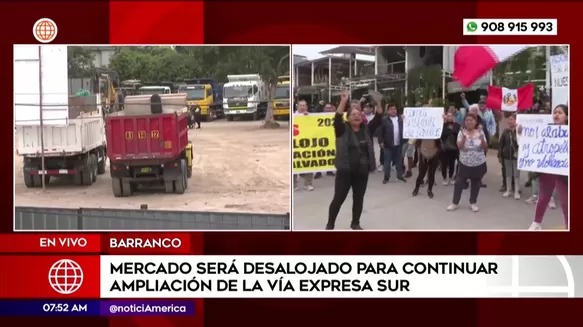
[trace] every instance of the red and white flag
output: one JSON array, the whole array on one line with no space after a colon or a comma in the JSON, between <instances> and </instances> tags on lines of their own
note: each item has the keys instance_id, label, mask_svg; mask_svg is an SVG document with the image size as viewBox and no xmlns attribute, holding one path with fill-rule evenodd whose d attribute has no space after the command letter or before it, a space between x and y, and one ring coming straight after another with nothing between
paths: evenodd
<instances>
[{"instance_id":1,"label":"red and white flag","mask_svg":"<svg viewBox=\"0 0 583 327\"><path fill-rule=\"evenodd\" d=\"M529 46L460 46L457 50L454 57L454 68L453 77L458 80L463 87L469 87L480 78L499 63L505 61Z\"/></svg>"},{"instance_id":2,"label":"red and white flag","mask_svg":"<svg viewBox=\"0 0 583 327\"><path fill-rule=\"evenodd\" d=\"M487 107L493 110L500 110L509 112L513 112L527 110L533 106L534 86L531 82L517 89L510 89L503 87L488 86L488 95L486 103Z\"/></svg>"}]
</instances>

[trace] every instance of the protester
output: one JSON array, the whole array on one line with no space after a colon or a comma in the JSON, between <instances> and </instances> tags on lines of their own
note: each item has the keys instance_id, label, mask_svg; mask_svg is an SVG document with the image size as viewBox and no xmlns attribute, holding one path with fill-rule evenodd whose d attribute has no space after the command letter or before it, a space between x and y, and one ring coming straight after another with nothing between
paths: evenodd
<instances>
[{"instance_id":1,"label":"protester","mask_svg":"<svg viewBox=\"0 0 583 327\"><path fill-rule=\"evenodd\" d=\"M456 123L461 126L462 124L463 126L465 116L466 114L466 109L464 108L457 109L454 104L450 104L448 110L448 112L451 112L453 116Z\"/></svg>"},{"instance_id":2,"label":"protester","mask_svg":"<svg viewBox=\"0 0 583 327\"><path fill-rule=\"evenodd\" d=\"M531 197L524 201L528 204L537 204L538 200L539 190L539 186L538 179L539 173L529 172L529 176L528 180L526 184L530 186L532 191ZM556 189L549 201L548 208L552 209L556 209L557 195Z\"/></svg>"},{"instance_id":3,"label":"protester","mask_svg":"<svg viewBox=\"0 0 583 327\"><path fill-rule=\"evenodd\" d=\"M554 190L556 189L558 194L558 201L562 211L564 219L565 227L568 228L568 176L541 173L538 175L539 191L538 199L536 207L534 220L529 229L530 230L542 230L542 222ZM568 109L567 105L558 105L553 111L553 120L554 124L564 125L568 125Z\"/></svg>"},{"instance_id":4,"label":"protester","mask_svg":"<svg viewBox=\"0 0 583 327\"><path fill-rule=\"evenodd\" d=\"M391 171L391 164L395 165L397 177L398 181L406 182L404 175L403 169L402 151L404 142L403 135L403 122L402 117L398 116L396 106L390 103L387 107L387 112L388 116L382 119L381 125L377 132L380 147L383 148L385 158L384 161L384 174L383 185L389 182Z\"/></svg>"},{"instance_id":5,"label":"protester","mask_svg":"<svg viewBox=\"0 0 583 327\"><path fill-rule=\"evenodd\" d=\"M486 160L486 150L488 146L484 130L480 129L478 123L478 117L471 113L465 117L463 129L458 134L457 144L460 151L459 158L459 169L457 178L454 186L453 201L447 208L449 212L457 209L460 201L462 192L468 179L471 182L470 189L470 209L474 212L479 212L477 201L481 185L481 180L487 171Z\"/></svg>"},{"instance_id":6,"label":"protester","mask_svg":"<svg viewBox=\"0 0 583 327\"><path fill-rule=\"evenodd\" d=\"M499 142L498 157L500 162L505 168L504 179L505 177L505 185L511 185L506 181L509 177L514 179L515 183L514 199L520 200L520 172L517 168L518 150L518 145L516 125L516 114L512 113L507 118L508 128L504 130L500 137ZM508 188L503 194L504 197L509 197L513 192Z\"/></svg>"},{"instance_id":7,"label":"protester","mask_svg":"<svg viewBox=\"0 0 583 327\"><path fill-rule=\"evenodd\" d=\"M337 170L334 191L334 196L329 208L329 215L326 230L334 229L336 220L341 207L351 188L353 193L353 200L351 230L362 230L360 222L363 206L364 197L367 187L369 173L375 170L374 147L368 129L362 120L363 116L360 110L360 105L356 106L353 102L348 113L348 122L345 122L343 115L350 95L344 90L341 95L341 100L334 119L334 125L336 140L336 150L335 165ZM370 123L379 124L375 121L382 120L382 110L380 99L376 99L376 115Z\"/></svg>"},{"instance_id":8,"label":"protester","mask_svg":"<svg viewBox=\"0 0 583 327\"><path fill-rule=\"evenodd\" d=\"M429 198L434 198L433 187L435 184L435 175L439 162L439 154L441 150L441 139L424 139L422 140L417 140L415 146L418 150L419 156L419 168L418 175L413 193L411 194L414 196L418 195L419 189L424 182L425 177L427 174L427 193Z\"/></svg>"},{"instance_id":9,"label":"protester","mask_svg":"<svg viewBox=\"0 0 583 327\"><path fill-rule=\"evenodd\" d=\"M304 188L308 191L312 191L314 190L313 183L313 179L314 175L311 173L307 173L309 174L304 174L294 175L294 191L298 190L299 189L298 182L300 176L304 179ZM296 113L301 114L307 115L309 114L307 101L302 99L298 101L297 109Z\"/></svg>"},{"instance_id":10,"label":"protester","mask_svg":"<svg viewBox=\"0 0 583 327\"><path fill-rule=\"evenodd\" d=\"M444 120L443 131L441 137L442 150L440 154L441 158L441 172L444 186L454 183L453 177L455 172L455 165L459 155L459 150L457 146L457 138L461 126L454 119L455 108L450 107L449 111L445 115Z\"/></svg>"}]
</instances>

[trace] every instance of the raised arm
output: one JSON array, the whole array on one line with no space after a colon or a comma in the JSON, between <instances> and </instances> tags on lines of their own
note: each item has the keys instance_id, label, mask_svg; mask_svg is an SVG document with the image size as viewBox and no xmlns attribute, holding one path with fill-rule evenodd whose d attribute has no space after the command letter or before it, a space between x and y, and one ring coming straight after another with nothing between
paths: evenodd
<instances>
[{"instance_id":1,"label":"raised arm","mask_svg":"<svg viewBox=\"0 0 583 327\"><path fill-rule=\"evenodd\" d=\"M344 114L348 100L348 94L346 91L342 91L340 98L341 96L340 102L337 108L335 118L334 116L334 121L333 125L335 130L335 134L337 138L343 135L345 131L346 125L344 121Z\"/></svg>"}]
</instances>

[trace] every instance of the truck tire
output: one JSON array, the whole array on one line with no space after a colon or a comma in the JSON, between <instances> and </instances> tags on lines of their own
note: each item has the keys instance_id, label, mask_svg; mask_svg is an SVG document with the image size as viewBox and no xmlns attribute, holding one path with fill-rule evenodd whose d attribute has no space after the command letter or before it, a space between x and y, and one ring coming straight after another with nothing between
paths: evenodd
<instances>
[{"instance_id":1,"label":"truck tire","mask_svg":"<svg viewBox=\"0 0 583 327\"><path fill-rule=\"evenodd\" d=\"M33 175L29 174L25 172L23 172L24 183L27 188L33 188L35 187L34 178L33 180Z\"/></svg>"},{"instance_id":2,"label":"truck tire","mask_svg":"<svg viewBox=\"0 0 583 327\"><path fill-rule=\"evenodd\" d=\"M212 122L214 119L212 114L210 112L208 116L207 114L206 121L208 122Z\"/></svg>"},{"instance_id":3,"label":"truck tire","mask_svg":"<svg viewBox=\"0 0 583 327\"><path fill-rule=\"evenodd\" d=\"M192 176L192 166L190 167L188 167L187 172L187 178L191 178Z\"/></svg>"},{"instance_id":4,"label":"truck tire","mask_svg":"<svg viewBox=\"0 0 583 327\"><path fill-rule=\"evenodd\" d=\"M92 172L92 183L94 183L97 181L98 169L98 159L97 155L93 154L91 154L90 157L90 165Z\"/></svg>"},{"instance_id":5,"label":"truck tire","mask_svg":"<svg viewBox=\"0 0 583 327\"><path fill-rule=\"evenodd\" d=\"M166 181L164 182L165 188L165 192L168 193L174 193L174 181Z\"/></svg>"},{"instance_id":6,"label":"truck tire","mask_svg":"<svg viewBox=\"0 0 583 327\"><path fill-rule=\"evenodd\" d=\"M93 184L93 170L90 159L88 159L88 160L84 165L82 170L81 171L81 175L82 185L87 186L89 186Z\"/></svg>"},{"instance_id":7,"label":"truck tire","mask_svg":"<svg viewBox=\"0 0 583 327\"><path fill-rule=\"evenodd\" d=\"M187 186L187 167L186 162L183 158L180 163L181 173L178 179L173 181L174 185L174 189L176 194L184 194L186 190Z\"/></svg>"},{"instance_id":8,"label":"truck tire","mask_svg":"<svg viewBox=\"0 0 583 327\"><path fill-rule=\"evenodd\" d=\"M105 154L103 150L100 150L99 153L100 158L101 156L101 161L98 161L97 168L97 172L99 175L107 173L106 172L106 158Z\"/></svg>"},{"instance_id":9,"label":"truck tire","mask_svg":"<svg viewBox=\"0 0 583 327\"><path fill-rule=\"evenodd\" d=\"M229 121L233 121L234 116L232 115L226 115L226 120Z\"/></svg>"},{"instance_id":10,"label":"truck tire","mask_svg":"<svg viewBox=\"0 0 583 327\"><path fill-rule=\"evenodd\" d=\"M123 181L123 179L121 183L122 187L122 196L127 197L128 197L132 196L133 192L132 191L132 186L130 181Z\"/></svg>"},{"instance_id":11,"label":"truck tire","mask_svg":"<svg viewBox=\"0 0 583 327\"><path fill-rule=\"evenodd\" d=\"M90 156L86 156L82 159L82 163L77 173L74 177L75 184L79 185L88 186L92 185L93 181L93 176L92 178L93 171L91 163L92 162Z\"/></svg>"},{"instance_id":12,"label":"truck tire","mask_svg":"<svg viewBox=\"0 0 583 327\"><path fill-rule=\"evenodd\" d=\"M260 117L259 110L258 108L257 111L256 111L252 114L252 118L254 121L259 120Z\"/></svg>"},{"instance_id":13,"label":"truck tire","mask_svg":"<svg viewBox=\"0 0 583 327\"><path fill-rule=\"evenodd\" d=\"M122 197L123 195L121 179L119 178L112 178L112 190L115 197Z\"/></svg>"},{"instance_id":14,"label":"truck tire","mask_svg":"<svg viewBox=\"0 0 583 327\"><path fill-rule=\"evenodd\" d=\"M32 175L32 182L34 185L34 187L42 187L43 185L42 179L42 175Z\"/></svg>"}]
</instances>

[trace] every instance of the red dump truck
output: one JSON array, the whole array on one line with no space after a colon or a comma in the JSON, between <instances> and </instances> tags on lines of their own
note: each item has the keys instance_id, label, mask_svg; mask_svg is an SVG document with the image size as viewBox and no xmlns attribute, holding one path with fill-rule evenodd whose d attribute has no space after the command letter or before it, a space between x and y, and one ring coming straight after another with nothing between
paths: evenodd
<instances>
[{"instance_id":1,"label":"red dump truck","mask_svg":"<svg viewBox=\"0 0 583 327\"><path fill-rule=\"evenodd\" d=\"M139 184L164 183L166 193L174 193L183 194L188 187L188 179L192 174L192 146L188 138L188 116L186 110L186 94L169 94L151 96L147 95L129 96L125 98L124 111L111 114L106 117L106 135L108 147L107 155L110 161L110 170L112 181L112 189L114 196L119 197L131 196ZM164 110L160 113L153 113L155 108L150 100L154 97L162 98L160 104Z\"/></svg>"}]
</instances>

